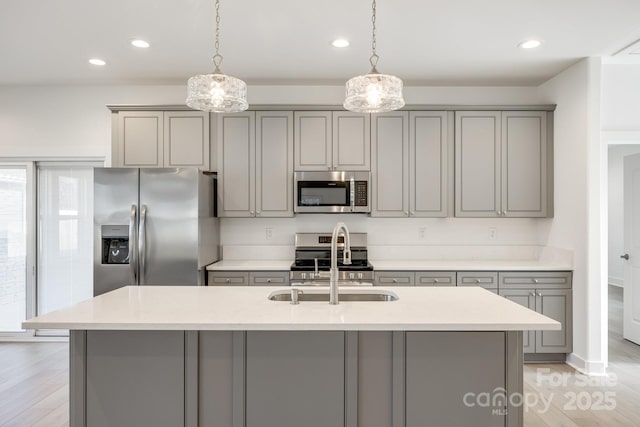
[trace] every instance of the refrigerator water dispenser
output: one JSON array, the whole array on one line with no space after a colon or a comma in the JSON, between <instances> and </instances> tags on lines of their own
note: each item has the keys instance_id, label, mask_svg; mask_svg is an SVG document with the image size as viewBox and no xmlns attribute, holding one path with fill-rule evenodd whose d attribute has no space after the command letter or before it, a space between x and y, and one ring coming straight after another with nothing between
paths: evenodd
<instances>
[{"instance_id":1,"label":"refrigerator water dispenser","mask_svg":"<svg viewBox=\"0 0 640 427\"><path fill-rule=\"evenodd\" d=\"M102 264L129 264L129 226L125 225L101 225L102 241Z\"/></svg>"}]
</instances>

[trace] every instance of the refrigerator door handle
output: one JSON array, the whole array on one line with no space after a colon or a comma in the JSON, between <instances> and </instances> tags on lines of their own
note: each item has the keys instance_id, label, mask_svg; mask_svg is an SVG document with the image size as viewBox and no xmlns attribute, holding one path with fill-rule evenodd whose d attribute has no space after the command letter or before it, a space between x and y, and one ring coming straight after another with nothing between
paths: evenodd
<instances>
[{"instance_id":1,"label":"refrigerator door handle","mask_svg":"<svg viewBox=\"0 0 640 427\"><path fill-rule=\"evenodd\" d=\"M143 204L140 211L140 217L138 239L138 244L139 280L139 285L143 285L146 284L145 275L146 246L146 222L147 206Z\"/></svg>"},{"instance_id":2,"label":"refrigerator door handle","mask_svg":"<svg viewBox=\"0 0 640 427\"><path fill-rule=\"evenodd\" d=\"M138 207L134 204L131 205L131 210L129 228L129 261L131 276L131 284L133 285L137 284L137 272L138 268L137 264L138 260L137 253L137 243L136 238L137 234L136 230L137 208Z\"/></svg>"}]
</instances>

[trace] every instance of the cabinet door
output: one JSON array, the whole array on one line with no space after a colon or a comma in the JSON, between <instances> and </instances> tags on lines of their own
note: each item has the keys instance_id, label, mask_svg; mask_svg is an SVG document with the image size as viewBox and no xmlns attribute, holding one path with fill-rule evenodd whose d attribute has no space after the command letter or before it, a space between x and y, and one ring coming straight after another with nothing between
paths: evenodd
<instances>
[{"instance_id":1,"label":"cabinet door","mask_svg":"<svg viewBox=\"0 0 640 427\"><path fill-rule=\"evenodd\" d=\"M282 426L328 427L343 427L345 414L345 359L344 332L338 331L325 332L289 331L276 331L272 332L250 331L246 333L246 418L245 427Z\"/></svg>"},{"instance_id":2,"label":"cabinet door","mask_svg":"<svg viewBox=\"0 0 640 427\"><path fill-rule=\"evenodd\" d=\"M535 311L536 305L535 289L500 289L498 294L509 300ZM523 345L525 353L531 353L535 352L535 331L523 331Z\"/></svg>"},{"instance_id":3,"label":"cabinet door","mask_svg":"<svg viewBox=\"0 0 640 427\"><path fill-rule=\"evenodd\" d=\"M209 124L209 113L192 111L183 111L179 112L164 112L164 167L197 167L203 170L209 170L210 151Z\"/></svg>"},{"instance_id":4,"label":"cabinet door","mask_svg":"<svg viewBox=\"0 0 640 427\"><path fill-rule=\"evenodd\" d=\"M218 202L219 206L218 213L220 217L255 217L255 112L244 112L243 113L223 114L218 115L218 124L217 128L218 136Z\"/></svg>"},{"instance_id":5,"label":"cabinet door","mask_svg":"<svg viewBox=\"0 0 640 427\"><path fill-rule=\"evenodd\" d=\"M453 129L449 129L453 124L453 112L437 112L410 112L410 121L409 166L410 174L409 184L410 188L410 216L415 217L445 217L449 215L449 205L452 205L453 185Z\"/></svg>"},{"instance_id":6,"label":"cabinet door","mask_svg":"<svg viewBox=\"0 0 640 427\"><path fill-rule=\"evenodd\" d=\"M409 116L407 112L392 112L382 114L376 114L372 116L372 127L371 136L372 150L371 154L372 162L372 204L371 217L407 217L409 210L409 142Z\"/></svg>"},{"instance_id":7,"label":"cabinet door","mask_svg":"<svg viewBox=\"0 0 640 427\"><path fill-rule=\"evenodd\" d=\"M289 272L271 271L266 271L262 272L249 272L249 284L259 286L288 286L290 273Z\"/></svg>"},{"instance_id":8,"label":"cabinet door","mask_svg":"<svg viewBox=\"0 0 640 427\"><path fill-rule=\"evenodd\" d=\"M562 325L561 331L536 331L536 353L568 353L572 352L572 292L570 289L560 290L542 290L538 289L536 292L536 311L555 320L559 321Z\"/></svg>"},{"instance_id":9,"label":"cabinet door","mask_svg":"<svg viewBox=\"0 0 640 427\"><path fill-rule=\"evenodd\" d=\"M208 286L247 286L249 283L249 272L227 271L208 271Z\"/></svg>"},{"instance_id":10,"label":"cabinet door","mask_svg":"<svg viewBox=\"0 0 640 427\"><path fill-rule=\"evenodd\" d=\"M293 112L256 112L256 216L267 217L293 217Z\"/></svg>"},{"instance_id":11,"label":"cabinet door","mask_svg":"<svg viewBox=\"0 0 640 427\"><path fill-rule=\"evenodd\" d=\"M370 115L366 114L340 111L341 112L333 112L333 170L352 171L370 171L370 151Z\"/></svg>"},{"instance_id":12,"label":"cabinet door","mask_svg":"<svg viewBox=\"0 0 640 427\"><path fill-rule=\"evenodd\" d=\"M456 286L456 272L441 272L415 272L415 282L416 286Z\"/></svg>"},{"instance_id":13,"label":"cabinet door","mask_svg":"<svg viewBox=\"0 0 640 427\"><path fill-rule=\"evenodd\" d=\"M502 209L504 216L515 217L546 217L547 211L547 113L538 111L534 112L523 112L511 111L502 113Z\"/></svg>"},{"instance_id":14,"label":"cabinet door","mask_svg":"<svg viewBox=\"0 0 640 427\"><path fill-rule=\"evenodd\" d=\"M384 272L386 271L380 272L375 271L375 279L374 286L414 286L414 272L402 272L398 271Z\"/></svg>"},{"instance_id":15,"label":"cabinet door","mask_svg":"<svg viewBox=\"0 0 640 427\"><path fill-rule=\"evenodd\" d=\"M457 272L457 286L480 286L492 292L497 293L498 287L498 278L497 272Z\"/></svg>"},{"instance_id":16,"label":"cabinet door","mask_svg":"<svg viewBox=\"0 0 640 427\"><path fill-rule=\"evenodd\" d=\"M459 217L495 217L500 216L501 206L500 176L501 170L500 160L501 138L501 113L489 111L477 112L465 111L456 113L455 142L456 172L456 181L455 186L456 192L455 215Z\"/></svg>"},{"instance_id":17,"label":"cabinet door","mask_svg":"<svg viewBox=\"0 0 640 427\"><path fill-rule=\"evenodd\" d=\"M118 117L118 160L115 166L124 167L163 167L163 112L137 112L119 112Z\"/></svg>"},{"instance_id":18,"label":"cabinet door","mask_svg":"<svg viewBox=\"0 0 640 427\"><path fill-rule=\"evenodd\" d=\"M295 123L294 128L294 141L295 171L324 171L332 169L332 112L310 111L312 112L294 112Z\"/></svg>"}]
</instances>

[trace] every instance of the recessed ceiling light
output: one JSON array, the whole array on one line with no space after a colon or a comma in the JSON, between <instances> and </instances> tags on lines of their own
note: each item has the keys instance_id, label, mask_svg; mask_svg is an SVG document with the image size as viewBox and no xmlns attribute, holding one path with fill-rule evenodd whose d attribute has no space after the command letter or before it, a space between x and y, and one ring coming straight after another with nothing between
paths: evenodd
<instances>
[{"instance_id":1,"label":"recessed ceiling light","mask_svg":"<svg viewBox=\"0 0 640 427\"><path fill-rule=\"evenodd\" d=\"M341 38L337 39L336 39L331 42L332 46L336 47L337 48L342 48L347 47L351 44L350 43L348 40Z\"/></svg>"},{"instance_id":2,"label":"recessed ceiling light","mask_svg":"<svg viewBox=\"0 0 640 427\"><path fill-rule=\"evenodd\" d=\"M133 47L144 48L148 48L150 47L150 43L144 40L139 39L135 39L131 41L131 45L135 46Z\"/></svg>"},{"instance_id":3,"label":"recessed ceiling light","mask_svg":"<svg viewBox=\"0 0 640 427\"><path fill-rule=\"evenodd\" d=\"M102 66L106 65L106 61L103 60L98 58L91 58L93 59L89 59L89 63L96 66Z\"/></svg>"},{"instance_id":4,"label":"recessed ceiling light","mask_svg":"<svg viewBox=\"0 0 640 427\"><path fill-rule=\"evenodd\" d=\"M518 46L521 48L526 49L530 49L539 47L542 43L538 40L532 39L531 40L527 40L523 42L521 42Z\"/></svg>"}]
</instances>

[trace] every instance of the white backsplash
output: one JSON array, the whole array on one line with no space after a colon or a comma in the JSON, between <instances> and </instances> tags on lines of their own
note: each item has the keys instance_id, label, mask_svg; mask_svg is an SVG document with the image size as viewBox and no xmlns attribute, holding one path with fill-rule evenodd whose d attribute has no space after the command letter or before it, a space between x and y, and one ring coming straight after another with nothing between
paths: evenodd
<instances>
[{"instance_id":1,"label":"white backsplash","mask_svg":"<svg viewBox=\"0 0 640 427\"><path fill-rule=\"evenodd\" d=\"M261 260L268 259L279 260L294 259L294 234L301 232L331 232L337 221L346 222L351 232L368 232L369 259L386 260L404 259L409 260L431 259L440 260L530 260L543 259L549 261L556 260L566 262L572 258L571 252L553 248L546 248L546 235L540 231L545 228L539 225L545 220L512 218L373 218L363 215L329 215L305 214L290 218L221 218L221 243L223 247L223 260Z\"/></svg>"}]
</instances>

